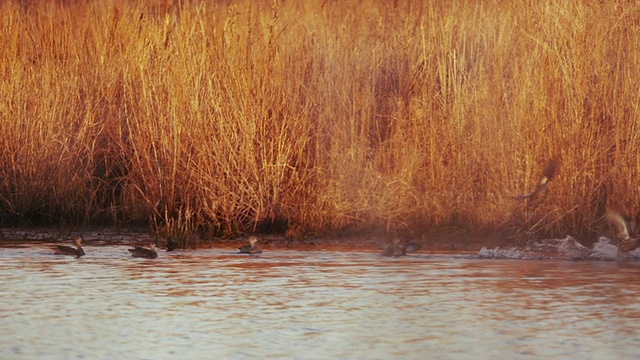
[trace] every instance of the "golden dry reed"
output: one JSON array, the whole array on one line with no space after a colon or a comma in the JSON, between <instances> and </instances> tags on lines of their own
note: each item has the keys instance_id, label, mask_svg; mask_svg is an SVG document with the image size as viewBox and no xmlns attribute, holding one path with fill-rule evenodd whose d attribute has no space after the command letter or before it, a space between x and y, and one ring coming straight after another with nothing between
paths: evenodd
<instances>
[{"instance_id":1,"label":"golden dry reed","mask_svg":"<svg viewBox=\"0 0 640 360\"><path fill-rule=\"evenodd\" d=\"M0 3L0 212L6 224L160 224L179 232L211 230L220 234L289 229L291 237L339 231L406 231L418 236L429 229L452 226L473 231L512 230L554 236L583 235L593 229L605 205L636 214L639 208L640 5L626 1L293 1L44 1L8 1ZM533 189L549 159L561 160L561 170L536 208L514 198Z\"/></svg>"}]
</instances>

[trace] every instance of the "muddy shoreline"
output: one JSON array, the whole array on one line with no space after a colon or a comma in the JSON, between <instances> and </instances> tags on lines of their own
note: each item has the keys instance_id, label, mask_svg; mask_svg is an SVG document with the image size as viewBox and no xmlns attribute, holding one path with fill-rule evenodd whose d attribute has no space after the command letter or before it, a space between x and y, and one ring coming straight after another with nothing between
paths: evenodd
<instances>
[{"instance_id":1,"label":"muddy shoreline","mask_svg":"<svg viewBox=\"0 0 640 360\"><path fill-rule=\"evenodd\" d=\"M0 246L10 246L17 243L54 243L71 241L75 236L82 235L85 243L90 246L111 245L131 245L146 244L156 241L161 249L166 240L145 229L133 228L94 228L72 229L42 228L3 228L0 233ZM384 236L369 234L331 235L294 240L286 238L283 234L256 234L260 239L260 248L267 249L328 250L343 251L355 250L370 251L378 251L387 241ZM423 234L419 237L409 237L408 240L419 245L421 251L476 251L483 247L491 248L510 245L505 237L498 234L474 234L458 229L444 229ZM192 239L196 249L217 248L233 248L245 244L248 236L241 236L234 238L211 237L194 235Z\"/></svg>"}]
</instances>

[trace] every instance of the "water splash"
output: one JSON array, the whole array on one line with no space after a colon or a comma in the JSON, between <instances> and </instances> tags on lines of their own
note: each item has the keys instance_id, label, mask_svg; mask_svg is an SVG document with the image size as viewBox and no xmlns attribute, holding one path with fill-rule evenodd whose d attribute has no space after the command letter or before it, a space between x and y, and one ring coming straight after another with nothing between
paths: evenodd
<instances>
[{"instance_id":1,"label":"water splash","mask_svg":"<svg viewBox=\"0 0 640 360\"><path fill-rule=\"evenodd\" d=\"M589 257L592 259L605 260L614 260L618 259L619 255L619 251L617 246L611 243L609 239L605 237L600 237L591 250Z\"/></svg>"},{"instance_id":2,"label":"water splash","mask_svg":"<svg viewBox=\"0 0 640 360\"><path fill-rule=\"evenodd\" d=\"M491 249L484 247L479 250L477 257L481 259L522 259L526 260L537 259L556 259L579 260L605 260L609 261L620 260L640 260L640 248L634 250L625 255L619 253L618 247L605 237L600 237L596 243L590 248L583 245L573 237L567 236L566 238L558 239L545 239L532 244L524 248L520 248L512 247L503 249L499 247Z\"/></svg>"},{"instance_id":3,"label":"water splash","mask_svg":"<svg viewBox=\"0 0 640 360\"><path fill-rule=\"evenodd\" d=\"M591 250L583 245L571 236L568 236L563 239L548 239L535 243L533 246L540 251L547 253L549 256L554 257L564 258L572 260L585 260L590 258Z\"/></svg>"},{"instance_id":4,"label":"water splash","mask_svg":"<svg viewBox=\"0 0 640 360\"><path fill-rule=\"evenodd\" d=\"M598 240L591 248L584 246L570 235L563 239L549 239L538 242L534 245L540 249L544 249L553 257L563 258L571 260L605 260L612 261L616 260L633 259L637 260L640 259L640 248L625 254L620 252L617 245L613 243L607 237L601 236Z\"/></svg>"},{"instance_id":5,"label":"water splash","mask_svg":"<svg viewBox=\"0 0 640 360\"><path fill-rule=\"evenodd\" d=\"M610 242L610 240L605 237L600 237L597 243L595 243L591 252L590 257L594 259L605 260L640 260L640 248L636 248L636 249L625 254L624 253L620 254L618 247Z\"/></svg>"},{"instance_id":6,"label":"water splash","mask_svg":"<svg viewBox=\"0 0 640 360\"><path fill-rule=\"evenodd\" d=\"M547 239L529 245L524 248L518 248L512 247L504 249L497 247L493 249L488 249L484 246L478 253L478 258L483 259L551 259L556 258L576 260L584 260L589 259L590 250L571 237L569 236L563 239Z\"/></svg>"}]
</instances>

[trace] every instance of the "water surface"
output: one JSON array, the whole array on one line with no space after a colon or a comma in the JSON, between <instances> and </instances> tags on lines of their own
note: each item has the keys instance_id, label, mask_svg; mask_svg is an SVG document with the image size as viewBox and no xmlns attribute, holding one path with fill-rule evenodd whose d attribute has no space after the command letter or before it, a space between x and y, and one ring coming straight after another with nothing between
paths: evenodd
<instances>
[{"instance_id":1,"label":"water surface","mask_svg":"<svg viewBox=\"0 0 640 360\"><path fill-rule=\"evenodd\" d=\"M123 245L85 246L86 256L80 259L53 255L47 244L27 243L0 248L0 359L174 359L248 358L347 359L532 359L543 358L570 359L637 358L640 347L640 262L636 260L619 261L548 259L543 260L491 259L477 255L417 253L401 258L385 258L373 252L270 250L258 256L238 255L230 248L183 252L160 252L158 260L132 259Z\"/></svg>"}]
</instances>

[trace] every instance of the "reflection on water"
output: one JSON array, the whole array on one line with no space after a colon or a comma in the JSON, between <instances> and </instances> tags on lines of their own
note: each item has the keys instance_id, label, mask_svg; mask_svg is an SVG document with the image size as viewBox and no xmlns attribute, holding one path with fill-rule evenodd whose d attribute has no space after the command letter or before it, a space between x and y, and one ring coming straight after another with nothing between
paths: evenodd
<instances>
[{"instance_id":1,"label":"reflection on water","mask_svg":"<svg viewBox=\"0 0 640 360\"><path fill-rule=\"evenodd\" d=\"M126 246L86 246L87 257L78 259L53 255L45 245L31 244L24 247L0 248L0 359L69 358L111 359L214 358L349 358L480 359L573 358L578 359L635 358L640 347L640 262L490 259L420 253L401 258L385 258L370 252L341 252L273 250L258 256L236 255L232 249L212 249L204 251L163 253L155 260L129 258Z\"/></svg>"}]
</instances>

